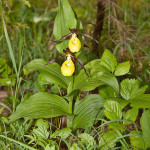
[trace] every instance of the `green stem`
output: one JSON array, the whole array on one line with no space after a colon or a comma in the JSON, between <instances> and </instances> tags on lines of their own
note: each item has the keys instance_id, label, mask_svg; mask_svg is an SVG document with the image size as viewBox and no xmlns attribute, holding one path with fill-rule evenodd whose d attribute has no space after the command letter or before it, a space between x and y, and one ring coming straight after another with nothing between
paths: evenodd
<instances>
[{"instance_id":1,"label":"green stem","mask_svg":"<svg viewBox=\"0 0 150 150\"><path fill-rule=\"evenodd\" d=\"M73 99L74 95L73 94L69 97L68 102L69 100L69 108L68 108L70 116L69 114L67 117L67 126L71 128L72 128L73 112ZM67 94L70 94L72 92L74 80L74 75L73 77L70 84L69 85L67 90Z\"/></svg>"},{"instance_id":2,"label":"green stem","mask_svg":"<svg viewBox=\"0 0 150 150\"><path fill-rule=\"evenodd\" d=\"M72 101L69 101L69 111L71 115L72 113Z\"/></svg>"}]
</instances>

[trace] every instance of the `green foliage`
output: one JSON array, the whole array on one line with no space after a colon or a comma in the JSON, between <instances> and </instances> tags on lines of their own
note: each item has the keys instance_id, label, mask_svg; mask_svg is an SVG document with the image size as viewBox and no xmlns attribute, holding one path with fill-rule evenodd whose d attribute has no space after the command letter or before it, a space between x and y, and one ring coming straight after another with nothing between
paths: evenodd
<instances>
[{"instance_id":1,"label":"green foliage","mask_svg":"<svg viewBox=\"0 0 150 150\"><path fill-rule=\"evenodd\" d=\"M118 95L119 91L119 85L117 80L115 76L108 71L101 65L101 60L99 59L95 59L97 60L94 60L85 65L86 68L90 70L89 71L90 73L93 78L102 82L102 84L110 85L116 92Z\"/></svg>"},{"instance_id":2,"label":"green foliage","mask_svg":"<svg viewBox=\"0 0 150 150\"><path fill-rule=\"evenodd\" d=\"M114 72L117 65L117 61L115 57L109 50L105 50L105 51L102 56L101 63L101 65L105 67L107 70L112 72L113 73Z\"/></svg>"},{"instance_id":3,"label":"green foliage","mask_svg":"<svg viewBox=\"0 0 150 150\"><path fill-rule=\"evenodd\" d=\"M40 71L40 80L45 81L47 83L53 83L61 86L65 88L67 88L72 79L72 77L66 77L62 75L60 67L57 63L49 64L51 65L44 66L46 63L46 61L42 59L36 59L32 61L25 65L23 71L24 69L24 74L27 75L32 72L36 70Z\"/></svg>"},{"instance_id":4,"label":"green foliage","mask_svg":"<svg viewBox=\"0 0 150 150\"><path fill-rule=\"evenodd\" d=\"M57 40L61 39L62 36L66 35L70 32L69 29L73 29L77 27L77 21L75 17L75 15L70 5L67 0L58 0L59 6L59 8L57 12L57 15L54 22L54 29L53 33L54 33L55 40ZM64 54L63 51L65 49L68 47L68 41L66 40L61 42L56 45L57 50L62 54Z\"/></svg>"},{"instance_id":5,"label":"green foliage","mask_svg":"<svg viewBox=\"0 0 150 150\"><path fill-rule=\"evenodd\" d=\"M112 130L108 130L105 132L101 133L100 137L99 138L99 145L100 145L102 149L108 149L112 148L117 144L115 143L119 140L117 140L118 134L117 135L116 131Z\"/></svg>"},{"instance_id":6,"label":"green foliage","mask_svg":"<svg viewBox=\"0 0 150 150\"><path fill-rule=\"evenodd\" d=\"M132 103L130 105L133 107L140 108L144 108L142 109L149 108L150 108L150 94L143 94L135 98L130 101Z\"/></svg>"},{"instance_id":7,"label":"green foliage","mask_svg":"<svg viewBox=\"0 0 150 150\"><path fill-rule=\"evenodd\" d=\"M47 131L49 127L49 126L48 122L43 120L44 119L38 119L36 122L35 127L37 128L33 129L33 133L37 135L36 136L42 139L47 140L49 136L49 132Z\"/></svg>"},{"instance_id":8,"label":"green foliage","mask_svg":"<svg viewBox=\"0 0 150 150\"><path fill-rule=\"evenodd\" d=\"M74 143L70 148L70 150L81 150L78 146L78 145Z\"/></svg>"},{"instance_id":9,"label":"green foliage","mask_svg":"<svg viewBox=\"0 0 150 150\"><path fill-rule=\"evenodd\" d=\"M129 110L125 113L124 118L125 120L132 121L131 123L129 122L125 122L123 123L127 125L130 124L135 121L138 115L138 111L139 113L138 108L134 108L136 107L133 108Z\"/></svg>"},{"instance_id":10,"label":"green foliage","mask_svg":"<svg viewBox=\"0 0 150 150\"><path fill-rule=\"evenodd\" d=\"M133 96L135 95L133 94L137 94L136 93L139 88L139 84L138 80L132 79L126 79L122 81L121 84L121 93L120 93L122 97L126 100L128 100Z\"/></svg>"},{"instance_id":11,"label":"green foliage","mask_svg":"<svg viewBox=\"0 0 150 150\"><path fill-rule=\"evenodd\" d=\"M122 110L120 104L116 101L108 100L104 102L105 112L106 117L112 120L120 120L122 117Z\"/></svg>"},{"instance_id":12,"label":"green foliage","mask_svg":"<svg viewBox=\"0 0 150 150\"><path fill-rule=\"evenodd\" d=\"M145 145L141 132L137 131L139 132L135 131L131 131L130 134L134 134L134 136L130 136L129 139L130 137L130 142L132 147L134 150L145 149ZM138 135L135 135L136 134Z\"/></svg>"},{"instance_id":13,"label":"green foliage","mask_svg":"<svg viewBox=\"0 0 150 150\"><path fill-rule=\"evenodd\" d=\"M90 147L95 145L96 143L93 137L89 134L85 133L82 133L78 135L79 140L80 138L80 143L79 141L80 145L86 145L86 148L89 149Z\"/></svg>"},{"instance_id":14,"label":"green foliage","mask_svg":"<svg viewBox=\"0 0 150 150\"><path fill-rule=\"evenodd\" d=\"M108 124L109 129L120 130L121 131L125 131L125 130L124 126L120 123L116 122L112 122Z\"/></svg>"},{"instance_id":15,"label":"green foliage","mask_svg":"<svg viewBox=\"0 0 150 150\"><path fill-rule=\"evenodd\" d=\"M114 75L115 74L117 76L121 76L127 74L129 72L130 68L130 62L128 61L126 62L121 63L116 67Z\"/></svg>"},{"instance_id":16,"label":"green foliage","mask_svg":"<svg viewBox=\"0 0 150 150\"><path fill-rule=\"evenodd\" d=\"M99 92L100 96L103 98L112 98L116 96L116 94L114 90L111 86L106 85L102 85L101 87L100 85Z\"/></svg>"},{"instance_id":17,"label":"green foliage","mask_svg":"<svg viewBox=\"0 0 150 150\"><path fill-rule=\"evenodd\" d=\"M83 128L92 126L94 122L95 123L98 120L104 116L103 109L102 110L103 106L102 98L98 95L93 94L88 96L87 96L83 99L79 101L78 100L75 104L74 113L75 117L73 121L73 127L74 129L79 128Z\"/></svg>"},{"instance_id":18,"label":"green foliage","mask_svg":"<svg viewBox=\"0 0 150 150\"><path fill-rule=\"evenodd\" d=\"M55 132L49 137L53 138L57 138L58 136L62 138L62 139L66 139L71 133L72 130L69 128L64 128L60 130L55 130Z\"/></svg>"},{"instance_id":19,"label":"green foliage","mask_svg":"<svg viewBox=\"0 0 150 150\"><path fill-rule=\"evenodd\" d=\"M22 101L17 108L15 113L10 116L10 122L12 122L21 117L27 117L28 119L35 118L47 118L54 117L58 116L65 115L69 114L68 107L68 103L61 97L54 94L44 93L46 92L40 92L42 93L38 93L32 96L27 100Z\"/></svg>"},{"instance_id":20,"label":"green foliage","mask_svg":"<svg viewBox=\"0 0 150 150\"><path fill-rule=\"evenodd\" d=\"M141 123L141 127L143 135L143 138L146 145L146 148L150 148L150 111L144 111L141 118L140 123Z\"/></svg>"},{"instance_id":21,"label":"green foliage","mask_svg":"<svg viewBox=\"0 0 150 150\"><path fill-rule=\"evenodd\" d=\"M110 1L105 5L105 16L110 19L104 19L103 30L99 39L100 43L97 50L101 51L107 47L113 54L108 50L105 51L101 59L94 59L100 57L90 52L92 46L88 42L89 49L82 47L82 52L74 55L81 57L90 76L91 77L87 77L83 69L76 65L76 71L73 77L64 77L61 73L59 64L55 63L43 67L47 62L43 59L49 59L54 58L57 54L56 49L63 55L63 49L68 48L68 40L62 41L56 44L56 48L47 44L49 40L54 41L52 34L53 31L55 40L59 40L63 36L70 33L69 28L82 29L82 23L77 18L76 14L82 18L86 33L93 34L93 28L91 18L95 17L95 11L96 1L86 0L81 2L75 1L70 1L73 5L74 11L67 0L58 0L58 6L56 9L57 1L44 1L20 0L18 1L6 0L0 2L1 5L0 10L2 25L0 28L0 45L1 49L0 68L0 86L8 86L7 90L10 95L5 101L6 103L13 104L13 113L10 117L10 121L3 113L4 107L12 113L11 109L5 104L0 102L3 107L0 110L0 149L41 149L50 150L59 149L65 144L70 150L91 149L131 149L130 145L135 149L146 149L150 147L149 118L150 94L144 94L148 86L143 82L148 82L149 72L149 52L148 32L149 27L148 18L148 0L140 1L135 1L123 0L114 2ZM128 75L130 67L129 59L132 65L130 72L140 80L132 79L124 79L121 83L122 78L118 77L124 75ZM140 121L141 129L135 123L140 107L144 112ZM91 94L96 87L99 87L99 94ZM26 62L30 62L23 69L25 76L22 76L22 67ZM66 120L61 122L61 118L57 116L65 115ZM47 121L40 119L33 121L32 118L48 118ZM130 126L125 126L131 124L135 131L130 132ZM57 13L54 24L54 29L52 32L53 19ZM68 127L61 129L61 124ZM118 56L118 64L114 55ZM93 134L87 134L83 129L85 128L87 132ZM34 71L38 71L38 73L30 74ZM139 84L146 85L140 88ZM58 129L54 131L54 126ZM78 144L73 144L74 140ZM6 90L6 87L0 88ZM126 34L123 33L125 28ZM95 122L96 126L92 127ZM36 58L44 58L42 59L34 59ZM27 84L31 84L26 88ZM104 118L106 114L107 119ZM77 128L77 135L75 131ZM97 142L99 140L99 147ZM5 62L9 62L9 65ZM36 122L34 127L34 121ZM142 129L142 132L138 131ZM26 120L21 119L22 117Z\"/></svg>"},{"instance_id":22,"label":"green foliage","mask_svg":"<svg viewBox=\"0 0 150 150\"><path fill-rule=\"evenodd\" d=\"M14 74L11 75L12 70L11 69L7 64L5 59L1 58L0 59L0 86L14 86L15 85L16 77L15 79L16 75Z\"/></svg>"}]
</instances>

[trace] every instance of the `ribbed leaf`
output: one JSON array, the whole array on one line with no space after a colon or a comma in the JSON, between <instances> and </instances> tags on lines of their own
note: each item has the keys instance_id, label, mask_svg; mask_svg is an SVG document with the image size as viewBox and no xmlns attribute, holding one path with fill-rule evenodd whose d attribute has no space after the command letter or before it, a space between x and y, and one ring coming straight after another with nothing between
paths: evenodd
<instances>
[{"instance_id":1,"label":"ribbed leaf","mask_svg":"<svg viewBox=\"0 0 150 150\"><path fill-rule=\"evenodd\" d=\"M89 67L91 76L95 79L97 79L97 80L102 82L104 84L109 85L115 90L118 95L119 91L119 85L117 80L115 76L108 71L101 65L101 61L99 61L97 60L96 62L91 64L92 63L89 63L85 66Z\"/></svg>"},{"instance_id":2,"label":"ribbed leaf","mask_svg":"<svg viewBox=\"0 0 150 150\"><path fill-rule=\"evenodd\" d=\"M60 0L58 1L59 3L59 7L57 13L57 15L55 19L54 25L54 29L53 33L54 33L55 40L60 40L58 39L63 38L61 37L70 33L69 28L71 29L76 28L77 22L77 20L76 19L73 11L67 0ZM57 50L61 53L64 54L63 51L64 48L65 50L68 46L68 40L63 40L65 41L62 41L56 45Z\"/></svg>"},{"instance_id":3,"label":"ribbed leaf","mask_svg":"<svg viewBox=\"0 0 150 150\"><path fill-rule=\"evenodd\" d=\"M136 130L132 131L131 130L130 134L134 134L134 136L129 136L131 145L134 150L144 150L145 149L145 145L142 135L140 131L134 131ZM138 136L135 135L136 133L137 135Z\"/></svg>"},{"instance_id":4,"label":"ribbed leaf","mask_svg":"<svg viewBox=\"0 0 150 150\"><path fill-rule=\"evenodd\" d=\"M51 136L51 138L57 138L58 136L64 139L65 139L70 135L72 130L69 128L64 128L60 130L55 130L55 131Z\"/></svg>"},{"instance_id":5,"label":"ribbed leaf","mask_svg":"<svg viewBox=\"0 0 150 150\"><path fill-rule=\"evenodd\" d=\"M83 128L88 127L92 125L93 125L94 122L100 118L102 118L104 115L103 109L101 108L103 108L103 104L102 99L100 96L101 95L92 94L94 95L89 95L85 97L85 98L81 100L76 102L75 104L74 113L75 117L74 119L73 126L74 130L76 128Z\"/></svg>"},{"instance_id":6,"label":"ribbed leaf","mask_svg":"<svg viewBox=\"0 0 150 150\"><path fill-rule=\"evenodd\" d=\"M133 107L133 108L127 111L124 116L124 120L132 121L131 123L129 122L124 122L125 125L128 125L133 123L134 120L135 121L138 115L138 111L139 113L138 108Z\"/></svg>"},{"instance_id":7,"label":"ribbed leaf","mask_svg":"<svg viewBox=\"0 0 150 150\"><path fill-rule=\"evenodd\" d=\"M75 77L73 88L73 90L79 89L83 90L88 91L92 90L99 86L99 85L103 83L99 81L98 80L91 77L89 77L85 74L84 70L81 70L79 74Z\"/></svg>"},{"instance_id":8,"label":"ribbed leaf","mask_svg":"<svg viewBox=\"0 0 150 150\"><path fill-rule=\"evenodd\" d=\"M145 109L146 108L150 108L150 94L143 94L129 101L131 104L130 103L131 107L141 108Z\"/></svg>"},{"instance_id":9,"label":"ribbed leaf","mask_svg":"<svg viewBox=\"0 0 150 150\"><path fill-rule=\"evenodd\" d=\"M115 76L107 71L105 68L100 65L101 60L99 59L95 59L97 60L92 61L85 65L85 67L88 71L90 75L90 77L87 77L84 71L85 70L81 70L79 74L75 77L74 83L73 90L78 89L86 90L87 91L95 89L96 87L102 84L110 85L118 94L119 92L119 87L118 82Z\"/></svg>"},{"instance_id":10,"label":"ribbed leaf","mask_svg":"<svg viewBox=\"0 0 150 150\"><path fill-rule=\"evenodd\" d=\"M95 142L94 137L89 134L85 133L82 133L78 135L78 138L81 139L80 143L83 143L81 144L86 145L86 148L89 149L90 149L90 147L94 145L95 143L96 145L96 140Z\"/></svg>"},{"instance_id":11,"label":"ribbed leaf","mask_svg":"<svg viewBox=\"0 0 150 150\"><path fill-rule=\"evenodd\" d=\"M117 140L118 142L117 137L119 136L116 131L112 130L108 130L105 132L101 133L101 134L98 140L99 140L99 144L102 148L103 149L109 149L113 148L116 144Z\"/></svg>"},{"instance_id":12,"label":"ribbed leaf","mask_svg":"<svg viewBox=\"0 0 150 150\"><path fill-rule=\"evenodd\" d=\"M43 120L44 119L38 119L36 122L35 126L38 128L33 129L33 133L35 133L37 137L42 139L47 140L49 136L49 134L48 130L49 126L48 122Z\"/></svg>"},{"instance_id":13,"label":"ribbed leaf","mask_svg":"<svg viewBox=\"0 0 150 150\"><path fill-rule=\"evenodd\" d=\"M108 119L113 120L120 120L122 117L122 112L121 105L116 101L111 100L107 100L107 102L106 100L104 104L105 108L105 114Z\"/></svg>"},{"instance_id":14,"label":"ribbed leaf","mask_svg":"<svg viewBox=\"0 0 150 150\"><path fill-rule=\"evenodd\" d=\"M111 98L116 97L116 93L112 87L108 85L102 85L101 87L100 85L99 92L100 96L103 98Z\"/></svg>"},{"instance_id":15,"label":"ribbed leaf","mask_svg":"<svg viewBox=\"0 0 150 150\"><path fill-rule=\"evenodd\" d=\"M144 111L141 118L140 122L143 134L143 138L147 148L149 147L150 149L150 112L146 111Z\"/></svg>"},{"instance_id":16,"label":"ribbed leaf","mask_svg":"<svg viewBox=\"0 0 150 150\"><path fill-rule=\"evenodd\" d=\"M101 61L101 65L105 67L107 70L112 72L113 73L117 65L117 61L115 57L109 50L105 50L105 51L102 56Z\"/></svg>"},{"instance_id":17,"label":"ribbed leaf","mask_svg":"<svg viewBox=\"0 0 150 150\"><path fill-rule=\"evenodd\" d=\"M26 75L36 70L40 71L40 73L44 76L45 80L43 81L48 81L46 82L57 84L65 88L67 88L70 82L72 77L66 77L62 75L60 65L56 63L53 63L48 65L44 67L42 66L47 63L45 60L41 59L36 59L32 61L25 65L23 69L24 70L24 74Z\"/></svg>"},{"instance_id":18,"label":"ribbed leaf","mask_svg":"<svg viewBox=\"0 0 150 150\"><path fill-rule=\"evenodd\" d=\"M72 29L76 28L77 24L77 22L74 11L72 9L68 1L69 0L60 0L63 8L63 14L68 27L71 29Z\"/></svg>"},{"instance_id":19,"label":"ribbed leaf","mask_svg":"<svg viewBox=\"0 0 150 150\"><path fill-rule=\"evenodd\" d=\"M79 74L76 76L75 77L73 88L73 90L77 89L81 89L87 91L93 90L94 89L102 83L100 82L96 79L93 79L92 76L88 77L87 76L84 71L85 70L81 70ZM97 60L94 60L85 65L85 67L88 71L94 66L98 65L100 63L100 59L95 59Z\"/></svg>"},{"instance_id":20,"label":"ribbed leaf","mask_svg":"<svg viewBox=\"0 0 150 150\"><path fill-rule=\"evenodd\" d=\"M121 63L116 67L115 74L116 76L120 76L124 75L128 73L130 69L130 62L128 61L126 62Z\"/></svg>"},{"instance_id":21,"label":"ribbed leaf","mask_svg":"<svg viewBox=\"0 0 150 150\"><path fill-rule=\"evenodd\" d=\"M126 79L122 81L121 84L121 93L120 93L122 97L126 100L129 100L131 96L133 96L139 88L139 84L138 80L132 79Z\"/></svg>"},{"instance_id":22,"label":"ribbed leaf","mask_svg":"<svg viewBox=\"0 0 150 150\"><path fill-rule=\"evenodd\" d=\"M45 92L40 92L42 93L38 93L32 96L27 100L22 101L18 106L15 113L13 113L10 117L10 122L12 122L18 119L18 118L25 117L30 118L28 119L35 118L47 118L59 116L65 115L69 114L68 109L68 103L62 98L61 97L54 94L50 94Z\"/></svg>"}]
</instances>

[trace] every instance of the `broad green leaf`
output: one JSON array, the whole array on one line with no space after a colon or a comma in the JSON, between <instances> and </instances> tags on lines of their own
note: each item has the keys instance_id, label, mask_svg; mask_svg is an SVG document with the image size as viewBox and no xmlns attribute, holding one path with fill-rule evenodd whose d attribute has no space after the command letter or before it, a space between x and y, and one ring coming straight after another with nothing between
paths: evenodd
<instances>
[{"instance_id":1,"label":"broad green leaf","mask_svg":"<svg viewBox=\"0 0 150 150\"><path fill-rule=\"evenodd\" d=\"M55 132L49 137L53 138L57 138L57 136L61 137L61 138L65 139L70 135L72 130L69 128L64 128L60 130L55 130Z\"/></svg>"},{"instance_id":2,"label":"broad green leaf","mask_svg":"<svg viewBox=\"0 0 150 150\"><path fill-rule=\"evenodd\" d=\"M54 22L54 28L53 32L54 34L55 40L59 40L60 39L65 35L66 35L70 33L69 28L71 29L76 28L77 24L77 19L76 21L75 15L69 4L67 0L59 0L58 3L59 1L59 6L58 10L57 15ZM62 54L64 54L63 51L64 48L65 50L68 46L68 40L63 40L65 41L62 41L57 44L56 45L57 50Z\"/></svg>"},{"instance_id":3,"label":"broad green leaf","mask_svg":"<svg viewBox=\"0 0 150 150\"><path fill-rule=\"evenodd\" d=\"M53 63L43 67L47 62L45 60L41 59L36 59L34 60L33 60L24 66L23 70L25 75L27 75L32 72L38 70L36 71L40 71L41 77L44 78L44 82L46 82L59 85L65 88L67 88L72 78L72 75L71 77L67 77L63 76L61 72L61 68L59 64L55 63Z\"/></svg>"},{"instance_id":4,"label":"broad green leaf","mask_svg":"<svg viewBox=\"0 0 150 150\"><path fill-rule=\"evenodd\" d=\"M73 90L78 89L86 90L87 91L95 89L96 87L103 84L109 85L117 92L115 93L119 93L119 87L118 82L115 76L108 72L105 68L100 65L101 60L99 59L95 59L97 60L94 60L85 65L85 68L88 70L90 77L87 77L84 71L85 70L81 70L79 74L76 76L75 77L74 83Z\"/></svg>"},{"instance_id":5,"label":"broad green leaf","mask_svg":"<svg viewBox=\"0 0 150 150\"><path fill-rule=\"evenodd\" d=\"M109 129L113 129L123 131L125 131L124 126L120 123L116 122L112 122L108 124Z\"/></svg>"},{"instance_id":6,"label":"broad green leaf","mask_svg":"<svg viewBox=\"0 0 150 150\"><path fill-rule=\"evenodd\" d=\"M81 139L80 144L84 145L85 143L87 150L91 145L92 147L95 143L96 145L96 143L93 137L89 134L85 133L82 133L78 135L79 136L77 137Z\"/></svg>"},{"instance_id":7,"label":"broad green leaf","mask_svg":"<svg viewBox=\"0 0 150 150\"><path fill-rule=\"evenodd\" d=\"M124 99L112 98L106 98L108 99L104 99L104 104L106 100L107 102L107 100L116 101L118 104L119 102L119 104L122 110L128 103L129 105L130 101L125 101Z\"/></svg>"},{"instance_id":8,"label":"broad green leaf","mask_svg":"<svg viewBox=\"0 0 150 150\"><path fill-rule=\"evenodd\" d=\"M107 98L116 97L116 93L112 87L107 85L102 85L101 87L100 85L99 92L100 96L103 98Z\"/></svg>"},{"instance_id":9,"label":"broad green leaf","mask_svg":"<svg viewBox=\"0 0 150 150\"><path fill-rule=\"evenodd\" d=\"M75 14L70 5L68 1L69 0L60 0L61 3L63 8L63 14L68 27L71 29L75 29L77 25L77 20L75 16Z\"/></svg>"},{"instance_id":10,"label":"broad green leaf","mask_svg":"<svg viewBox=\"0 0 150 150\"><path fill-rule=\"evenodd\" d=\"M119 135L113 130L107 130L106 132L102 132L100 135L99 139L97 140L99 140L99 144L101 147L101 148L105 150L105 149L109 149L113 148L116 144L117 141L119 141L115 138L118 138Z\"/></svg>"},{"instance_id":11,"label":"broad green leaf","mask_svg":"<svg viewBox=\"0 0 150 150\"><path fill-rule=\"evenodd\" d=\"M91 74L90 77L87 77L87 76L84 71L83 68L77 76L76 74L74 81L73 90L80 89L87 91L93 90L94 89L102 83L96 79L93 78ZM96 59L98 60L94 60L85 65L85 67L88 71L89 73L92 71L89 72L90 69L97 64L98 65L100 61L100 59Z\"/></svg>"},{"instance_id":12,"label":"broad green leaf","mask_svg":"<svg viewBox=\"0 0 150 150\"><path fill-rule=\"evenodd\" d=\"M83 69L82 69L78 75L76 76L75 77L73 88L73 90L81 89L82 90L89 91L94 89L100 85L102 83L96 79L95 79L92 77L88 77L85 73Z\"/></svg>"},{"instance_id":13,"label":"broad green leaf","mask_svg":"<svg viewBox=\"0 0 150 150\"><path fill-rule=\"evenodd\" d=\"M10 78L0 78L0 86L10 86L12 83Z\"/></svg>"},{"instance_id":14,"label":"broad green leaf","mask_svg":"<svg viewBox=\"0 0 150 150\"><path fill-rule=\"evenodd\" d=\"M148 111L144 111L140 120L141 127L143 135L143 138L147 148L150 147L150 113Z\"/></svg>"},{"instance_id":15,"label":"broad green leaf","mask_svg":"<svg viewBox=\"0 0 150 150\"><path fill-rule=\"evenodd\" d=\"M68 109L68 103L62 98L61 97L54 94L52 94L41 92L42 93L38 93L32 96L27 100L22 101L18 106L15 113L13 113L10 117L10 122L12 122L22 117L25 117L29 119L36 118L47 118L54 117L58 116L67 115L69 114Z\"/></svg>"},{"instance_id":16,"label":"broad green leaf","mask_svg":"<svg viewBox=\"0 0 150 150\"><path fill-rule=\"evenodd\" d=\"M59 8L57 12L57 15L54 22L54 27L53 32L55 39L55 40L59 40L65 35L69 34L70 32L68 27L67 26L66 21L64 16L63 7L61 3L59 1ZM65 49L68 47L68 40L64 40L62 41L57 44L56 45L57 50L62 54L64 54L63 51Z\"/></svg>"},{"instance_id":17,"label":"broad green leaf","mask_svg":"<svg viewBox=\"0 0 150 150\"><path fill-rule=\"evenodd\" d=\"M133 121L131 122L127 122L125 121L124 124L127 125L132 124L136 119L138 115L138 111L139 113L138 108L133 107L133 108L127 111L124 116L124 120L130 121Z\"/></svg>"},{"instance_id":18,"label":"broad green leaf","mask_svg":"<svg viewBox=\"0 0 150 150\"><path fill-rule=\"evenodd\" d=\"M132 79L126 79L122 81L121 84L121 92L120 93L122 97L126 100L128 100L136 93L139 88L139 84L138 80Z\"/></svg>"},{"instance_id":19,"label":"broad green leaf","mask_svg":"<svg viewBox=\"0 0 150 150\"><path fill-rule=\"evenodd\" d=\"M102 84L106 85L110 85L116 92L118 95L119 91L119 85L117 80L115 76L108 71L102 66L100 62L101 62L100 60L97 60L93 61L89 63L86 65L84 66L87 67L89 70L90 74L92 78L102 82Z\"/></svg>"},{"instance_id":20,"label":"broad green leaf","mask_svg":"<svg viewBox=\"0 0 150 150\"><path fill-rule=\"evenodd\" d=\"M117 65L117 61L115 57L109 50L105 50L105 51L102 56L101 61L101 65L105 67L107 70L112 72L113 73L114 72Z\"/></svg>"},{"instance_id":21,"label":"broad green leaf","mask_svg":"<svg viewBox=\"0 0 150 150\"><path fill-rule=\"evenodd\" d=\"M135 136L129 136L130 141L131 145L134 150L144 150L145 149L145 145L141 132L137 131L139 132L135 131L131 131L130 134L137 134L137 136L133 135Z\"/></svg>"},{"instance_id":22,"label":"broad green leaf","mask_svg":"<svg viewBox=\"0 0 150 150\"><path fill-rule=\"evenodd\" d=\"M95 59L91 61L86 64L85 67L88 69L93 68L97 68L94 66L99 66L101 62L101 59ZM95 71L95 70L94 69L94 71Z\"/></svg>"},{"instance_id":23,"label":"broad green leaf","mask_svg":"<svg viewBox=\"0 0 150 150\"><path fill-rule=\"evenodd\" d=\"M150 108L150 94L143 94L129 101L131 104L130 103L131 107L141 108L145 109L146 108Z\"/></svg>"},{"instance_id":24,"label":"broad green leaf","mask_svg":"<svg viewBox=\"0 0 150 150\"><path fill-rule=\"evenodd\" d=\"M80 100L75 103L74 112L75 117L73 123L73 127L74 129L79 128L83 128L88 127L93 125L95 121L96 121L104 116L104 113L102 107L103 109L103 104L102 99L99 95L93 94L94 95L89 95L84 98L85 99Z\"/></svg>"},{"instance_id":25,"label":"broad green leaf","mask_svg":"<svg viewBox=\"0 0 150 150\"><path fill-rule=\"evenodd\" d=\"M108 119L113 120L120 120L122 117L122 112L121 105L116 101L110 100L106 100L104 103L105 110L105 114Z\"/></svg>"},{"instance_id":26,"label":"broad green leaf","mask_svg":"<svg viewBox=\"0 0 150 150\"><path fill-rule=\"evenodd\" d=\"M120 63L116 68L115 73L113 73L117 76L121 76L124 75L128 73L130 69L130 62L128 61L126 62Z\"/></svg>"},{"instance_id":27,"label":"broad green leaf","mask_svg":"<svg viewBox=\"0 0 150 150\"><path fill-rule=\"evenodd\" d=\"M36 122L35 126L38 128L33 129L33 133L35 133L37 137L42 139L47 140L49 136L49 134L48 130L49 126L48 122L43 120L44 119L38 119Z\"/></svg>"},{"instance_id":28,"label":"broad green leaf","mask_svg":"<svg viewBox=\"0 0 150 150\"><path fill-rule=\"evenodd\" d=\"M134 99L144 94L146 90L148 87L147 85L146 85L142 87L137 90L130 98L130 99Z\"/></svg>"}]
</instances>

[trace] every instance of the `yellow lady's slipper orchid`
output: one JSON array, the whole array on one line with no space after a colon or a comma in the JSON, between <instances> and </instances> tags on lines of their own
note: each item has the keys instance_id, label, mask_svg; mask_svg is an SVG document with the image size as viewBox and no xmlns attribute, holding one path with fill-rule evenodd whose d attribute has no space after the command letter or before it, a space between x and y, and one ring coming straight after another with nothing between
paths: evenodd
<instances>
[{"instance_id":1,"label":"yellow lady's slipper orchid","mask_svg":"<svg viewBox=\"0 0 150 150\"><path fill-rule=\"evenodd\" d=\"M81 43L79 39L77 37L75 33L73 33L71 39L70 38L68 46L71 52L74 53L79 51L81 47Z\"/></svg>"},{"instance_id":2,"label":"yellow lady's slipper orchid","mask_svg":"<svg viewBox=\"0 0 150 150\"><path fill-rule=\"evenodd\" d=\"M61 71L64 76L72 76L75 70L75 66L73 62L74 61L72 61L70 56L68 56L66 61L62 64Z\"/></svg>"}]
</instances>

